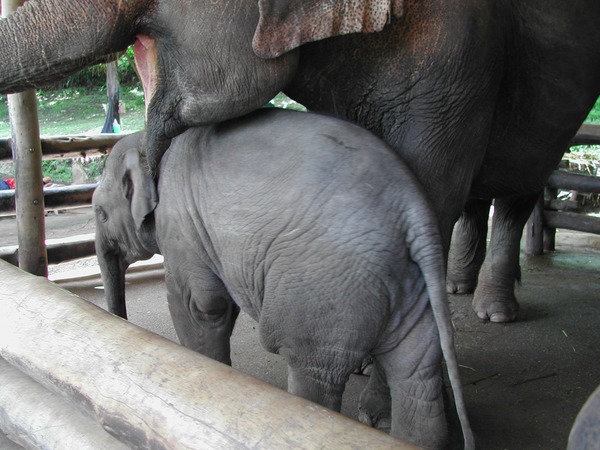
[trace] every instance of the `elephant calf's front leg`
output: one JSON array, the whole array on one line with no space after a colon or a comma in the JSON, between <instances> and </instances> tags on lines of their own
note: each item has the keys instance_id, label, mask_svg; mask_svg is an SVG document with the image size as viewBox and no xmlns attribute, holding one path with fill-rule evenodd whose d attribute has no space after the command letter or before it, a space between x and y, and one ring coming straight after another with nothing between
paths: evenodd
<instances>
[{"instance_id":1,"label":"elephant calf's front leg","mask_svg":"<svg viewBox=\"0 0 600 450\"><path fill-rule=\"evenodd\" d=\"M181 344L186 347L218 361L231 365L230 350L230 338L240 309L233 301L219 279L208 281L202 289L197 288L191 289L189 296L174 282L167 278L168 302L170 312L176 332Z\"/></svg>"}]
</instances>

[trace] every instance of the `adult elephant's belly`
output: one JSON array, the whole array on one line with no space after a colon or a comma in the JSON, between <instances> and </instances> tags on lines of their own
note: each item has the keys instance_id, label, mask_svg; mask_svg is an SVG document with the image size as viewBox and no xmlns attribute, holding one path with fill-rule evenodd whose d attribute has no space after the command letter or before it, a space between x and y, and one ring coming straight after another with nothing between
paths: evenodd
<instances>
[{"instance_id":1,"label":"adult elephant's belly","mask_svg":"<svg viewBox=\"0 0 600 450\"><path fill-rule=\"evenodd\" d=\"M523 124L505 128L502 133L492 133L482 164L473 181L471 189L471 196L477 198L495 198L507 196L529 194L541 191L551 173L555 170L568 147L568 143L579 127L579 123L574 124L567 130L559 130L533 123Z\"/></svg>"}]
</instances>

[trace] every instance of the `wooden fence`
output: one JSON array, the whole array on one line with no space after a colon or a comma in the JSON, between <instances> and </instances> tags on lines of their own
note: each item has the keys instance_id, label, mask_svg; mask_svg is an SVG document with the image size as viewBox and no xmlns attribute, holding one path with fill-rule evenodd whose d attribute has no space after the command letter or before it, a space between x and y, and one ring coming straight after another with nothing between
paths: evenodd
<instances>
[{"instance_id":1,"label":"wooden fence","mask_svg":"<svg viewBox=\"0 0 600 450\"><path fill-rule=\"evenodd\" d=\"M544 197L533 212L526 228L526 254L538 255L554 249L554 237L556 228L560 228L600 234L600 218L590 216L569 211L572 205L556 198L558 191L563 190L600 194L600 177L579 175L557 170L550 178ZM75 136L51 137L42 139L43 158L68 157L80 157L93 154L106 154L123 135L107 135L93 136ZM93 192L97 184L89 184L45 189L44 194L45 206L47 210L90 205ZM48 246L48 262L52 264L95 255L94 240L90 238L86 240ZM583 125L572 141L572 145L600 145L600 126L592 125ZM15 209L14 191L0 191L0 214L12 213ZM0 248L0 258L18 265L18 248L14 246ZM0 139L0 159L9 159L11 154L9 139Z\"/></svg>"},{"instance_id":2,"label":"wooden fence","mask_svg":"<svg viewBox=\"0 0 600 450\"><path fill-rule=\"evenodd\" d=\"M42 153L44 159L62 158L71 157L84 157L90 154L105 154L118 141L125 135L105 134L100 135L86 136L52 136L41 138ZM12 159L12 151L11 138L0 139L0 160L8 160Z\"/></svg>"},{"instance_id":3,"label":"wooden fence","mask_svg":"<svg viewBox=\"0 0 600 450\"><path fill-rule=\"evenodd\" d=\"M124 135L103 134L91 136L69 136L47 137L41 139L43 159L84 157L92 155L106 154ZM46 210L61 209L90 205L96 183L61 187L52 187L44 189L44 201ZM94 239L90 237L83 240L71 241L47 245L48 263L54 264L95 255ZM9 190L0 192L0 215L13 214L15 210L15 191ZM0 258L18 266L18 245L0 247ZM0 139L0 160L8 160L12 159L11 139Z\"/></svg>"},{"instance_id":4,"label":"wooden fence","mask_svg":"<svg viewBox=\"0 0 600 450\"><path fill-rule=\"evenodd\" d=\"M414 447L346 417L248 376L121 319L39 277L28 274L0 260L0 431L12 441L26 448L114 449L134 448L153 449L186 448L270 449L285 448L410 449Z\"/></svg>"},{"instance_id":5,"label":"wooden fence","mask_svg":"<svg viewBox=\"0 0 600 450\"><path fill-rule=\"evenodd\" d=\"M555 251L555 234L557 228L600 234L600 218L576 212L579 208L576 202L571 200L562 200L558 198L558 194L563 191L600 195L600 177L567 172L563 170L556 170L549 179L544 193L540 198L527 224L525 231L526 238L525 251L528 255L534 256L543 254L544 251ZM590 125L583 125L572 141L571 145L600 145L600 126Z\"/></svg>"}]
</instances>

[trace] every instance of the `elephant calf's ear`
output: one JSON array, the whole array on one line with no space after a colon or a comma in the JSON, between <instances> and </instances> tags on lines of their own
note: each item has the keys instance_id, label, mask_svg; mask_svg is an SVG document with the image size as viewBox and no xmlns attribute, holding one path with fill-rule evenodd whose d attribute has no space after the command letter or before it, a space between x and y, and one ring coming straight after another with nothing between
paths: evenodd
<instances>
[{"instance_id":1,"label":"elephant calf's ear","mask_svg":"<svg viewBox=\"0 0 600 450\"><path fill-rule=\"evenodd\" d=\"M133 149L127 152L124 163L125 163L126 173L124 182L127 182L126 195L130 202L131 213L137 229L141 228L141 226L146 217L153 212L158 203L158 196L155 183L152 177L144 167L137 149Z\"/></svg>"},{"instance_id":2,"label":"elephant calf's ear","mask_svg":"<svg viewBox=\"0 0 600 450\"><path fill-rule=\"evenodd\" d=\"M392 15L398 17L403 13L402 0L259 0L260 19L253 40L254 51L260 56L266 58L274 58L305 43L331 37L352 33L363 32L367 33L381 31L390 20Z\"/></svg>"}]
</instances>

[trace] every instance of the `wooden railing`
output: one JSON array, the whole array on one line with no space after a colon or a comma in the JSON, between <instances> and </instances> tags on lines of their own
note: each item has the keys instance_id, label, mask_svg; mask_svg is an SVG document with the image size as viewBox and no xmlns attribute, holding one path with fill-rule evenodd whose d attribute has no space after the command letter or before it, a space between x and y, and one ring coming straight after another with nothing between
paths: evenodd
<instances>
[{"instance_id":1,"label":"wooden railing","mask_svg":"<svg viewBox=\"0 0 600 450\"><path fill-rule=\"evenodd\" d=\"M555 251L555 233L558 228L590 233L600 234L600 218L579 212L579 207L576 201L568 200L562 200L558 198L559 191L572 191L581 194L589 194L600 195L600 177L596 176L578 174L562 170L556 170L549 179L544 194L540 198L527 224L525 232L526 236L525 252L531 256L541 255L545 251ZM572 141L572 145L600 145L600 126L584 125Z\"/></svg>"},{"instance_id":2,"label":"wooden railing","mask_svg":"<svg viewBox=\"0 0 600 450\"><path fill-rule=\"evenodd\" d=\"M600 177L577 175L558 170L549 179L545 202L541 200L529 221L527 228L526 252L532 255L541 254L545 248L548 252L554 248L554 233L556 228L561 228L600 234L600 218L568 211L566 205L556 199L556 192L561 189L600 194ZM95 136L71 136L42 138L42 149L44 158L65 157L79 157L92 154L107 153L123 135L104 134ZM44 195L46 209L54 209L89 205L96 184L45 189ZM95 250L91 239L86 242L66 243L62 249L59 244L48 249L49 263L56 263L93 255ZM583 125L572 141L571 145L600 145L600 125ZM0 214L12 213L15 208L14 191L0 191ZM18 251L14 246L0 248L0 258L17 265ZM10 139L0 139L0 159L10 158Z\"/></svg>"},{"instance_id":3,"label":"wooden railing","mask_svg":"<svg viewBox=\"0 0 600 450\"><path fill-rule=\"evenodd\" d=\"M28 274L0 260L0 429L9 439L26 448L111 449L141 448L148 449L184 448L239 449L315 448L356 449L414 449L414 447L377 430L253 378L119 318L39 277Z\"/></svg>"}]
</instances>

